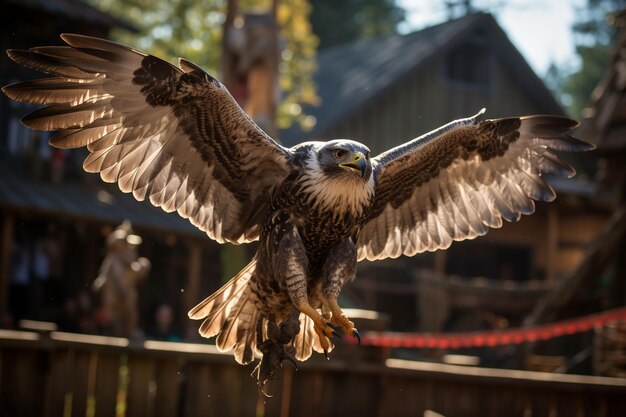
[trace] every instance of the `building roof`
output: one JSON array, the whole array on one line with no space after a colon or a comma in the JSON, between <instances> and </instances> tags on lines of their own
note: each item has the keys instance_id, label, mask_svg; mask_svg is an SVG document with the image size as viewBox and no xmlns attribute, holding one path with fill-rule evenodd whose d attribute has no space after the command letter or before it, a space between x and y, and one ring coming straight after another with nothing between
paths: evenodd
<instances>
[{"instance_id":1,"label":"building roof","mask_svg":"<svg viewBox=\"0 0 626 417\"><path fill-rule=\"evenodd\" d=\"M124 194L101 183L95 186L81 183L72 183L52 184L48 182L32 181L7 169L0 168L0 207L21 212L32 212L62 218L68 218L112 224L118 224L125 220L130 220L135 227L186 235L194 237L202 237L206 235L176 213L167 213L160 209L153 206L148 202L138 202L129 194Z\"/></svg>"},{"instance_id":2,"label":"building roof","mask_svg":"<svg viewBox=\"0 0 626 417\"><path fill-rule=\"evenodd\" d=\"M500 62L504 63L516 77L521 78L529 93L541 111L553 114L564 114L563 110L543 83L516 49L491 15L484 13L475 13L405 35L395 35L341 45L323 51L318 54L318 69L314 76L318 89L317 93L321 99L321 106L307 106L304 111L317 118L317 123L311 132L304 132L297 126L281 131L281 141L289 147L305 139L322 135L339 122L368 103L374 98L397 83L434 57L446 51L463 40L470 31L478 28L487 32Z\"/></svg>"},{"instance_id":3,"label":"building roof","mask_svg":"<svg viewBox=\"0 0 626 417\"><path fill-rule=\"evenodd\" d=\"M77 20L83 20L101 26L109 28L112 27L119 27L134 32L138 30L126 20L112 16L80 0L5 0L7 4L11 4L15 7L19 7L28 9L41 10L64 19Z\"/></svg>"}]
</instances>

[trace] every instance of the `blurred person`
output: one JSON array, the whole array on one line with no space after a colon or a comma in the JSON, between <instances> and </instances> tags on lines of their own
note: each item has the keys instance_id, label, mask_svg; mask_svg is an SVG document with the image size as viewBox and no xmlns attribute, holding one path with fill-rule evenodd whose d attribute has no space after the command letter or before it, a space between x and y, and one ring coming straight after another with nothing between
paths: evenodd
<instances>
[{"instance_id":1,"label":"blurred person","mask_svg":"<svg viewBox=\"0 0 626 417\"><path fill-rule=\"evenodd\" d=\"M141 237L133 233L131 222L125 221L107 237L107 253L99 271L99 275L94 282L92 287L94 291L100 295L101 301L101 309L99 313L98 320L106 333L113 336L132 338L141 337L141 332L138 326L139 316L137 302L137 285L147 277L151 267L150 261L143 257L138 257L137 250L142 241Z\"/></svg>"},{"instance_id":2,"label":"blurred person","mask_svg":"<svg viewBox=\"0 0 626 417\"><path fill-rule=\"evenodd\" d=\"M36 241L32 249L31 264L32 281L31 284L31 295L32 299L31 304L31 314L33 319L42 319L42 306L44 305L47 294L47 286L50 275L50 264L48 255L45 249L45 243L43 239Z\"/></svg>"},{"instance_id":3,"label":"blurred person","mask_svg":"<svg viewBox=\"0 0 626 417\"><path fill-rule=\"evenodd\" d=\"M79 324L78 303L74 297L68 297L64 302L63 309L59 318L57 322L60 330L68 332L78 332L80 328Z\"/></svg>"},{"instance_id":4,"label":"blurred person","mask_svg":"<svg viewBox=\"0 0 626 417\"><path fill-rule=\"evenodd\" d=\"M167 341L180 341L181 339L179 335L173 330L174 316L173 308L167 304L159 304L154 313L153 320L153 324L148 334L148 338L156 340Z\"/></svg>"},{"instance_id":5,"label":"blurred person","mask_svg":"<svg viewBox=\"0 0 626 417\"><path fill-rule=\"evenodd\" d=\"M14 321L13 326L17 325L20 320L27 317L30 312L29 308L31 303L30 289L31 277L31 254L26 243L21 239L17 238L14 242L12 247L10 271L9 282L9 310Z\"/></svg>"},{"instance_id":6,"label":"blurred person","mask_svg":"<svg viewBox=\"0 0 626 417\"><path fill-rule=\"evenodd\" d=\"M97 333L98 329L97 325L94 305L92 299L92 294L88 291L83 289L78 293L76 297L79 331L83 333Z\"/></svg>"}]
</instances>

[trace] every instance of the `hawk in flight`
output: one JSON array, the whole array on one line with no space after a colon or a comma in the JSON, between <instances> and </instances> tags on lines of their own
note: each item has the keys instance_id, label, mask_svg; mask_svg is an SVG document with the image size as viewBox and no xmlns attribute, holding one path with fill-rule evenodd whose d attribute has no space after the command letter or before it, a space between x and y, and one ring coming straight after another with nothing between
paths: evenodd
<instances>
[{"instance_id":1,"label":"hawk in flight","mask_svg":"<svg viewBox=\"0 0 626 417\"><path fill-rule=\"evenodd\" d=\"M455 121L373 158L367 146L349 139L304 143L285 149L261 130L240 108L222 84L189 61L180 58L178 67L155 57L108 40L69 34L61 36L67 45L7 51L11 60L51 77L18 83L2 88L5 94L15 100L48 106L23 117L22 122L33 130L58 131L50 140L50 145L61 148L88 147L84 170L98 173L105 182L117 182L122 191L182 216L218 242L240 244L259 240L257 253L242 271L189 312L190 318L203 320L199 330L204 337L217 336L217 348L232 351L240 364L250 363L256 355L264 356L256 371L261 388L285 359L305 361L314 351L329 353L334 338L343 335L359 336L356 328L337 303L343 284L355 277L357 261L391 258L448 248L452 242L474 238L534 211L534 200L552 201L556 194L542 178L546 174L570 178L575 172L552 151L588 151L592 146L569 135L578 122L559 116L530 116L485 120L478 115Z\"/></svg>"}]
</instances>

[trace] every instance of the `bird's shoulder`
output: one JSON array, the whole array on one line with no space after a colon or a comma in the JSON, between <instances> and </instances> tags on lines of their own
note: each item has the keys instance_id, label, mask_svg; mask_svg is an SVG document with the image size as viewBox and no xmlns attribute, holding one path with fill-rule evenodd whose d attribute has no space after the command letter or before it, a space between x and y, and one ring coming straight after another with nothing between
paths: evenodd
<instances>
[{"instance_id":1,"label":"bird's shoulder","mask_svg":"<svg viewBox=\"0 0 626 417\"><path fill-rule=\"evenodd\" d=\"M313 156L317 154L318 150L323 146L324 142L316 141L308 141L296 145L289 149L292 155L291 161L293 166L304 167L309 159Z\"/></svg>"}]
</instances>

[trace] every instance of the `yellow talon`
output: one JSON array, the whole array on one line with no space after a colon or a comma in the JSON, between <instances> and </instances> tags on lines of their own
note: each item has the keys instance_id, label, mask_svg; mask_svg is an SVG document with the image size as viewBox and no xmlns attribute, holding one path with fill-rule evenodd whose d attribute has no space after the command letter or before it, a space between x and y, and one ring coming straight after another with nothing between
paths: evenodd
<instances>
[{"instance_id":1,"label":"yellow talon","mask_svg":"<svg viewBox=\"0 0 626 417\"><path fill-rule=\"evenodd\" d=\"M335 328L341 328L344 334L349 335L356 337L360 345L360 336L353 322L348 319L348 318L342 311L338 304L336 299L328 299L328 305L331 311L332 315L330 322Z\"/></svg>"},{"instance_id":2,"label":"yellow talon","mask_svg":"<svg viewBox=\"0 0 626 417\"><path fill-rule=\"evenodd\" d=\"M329 321L326 314L322 315L308 303L304 303L299 306L299 310L311 318L314 324L314 329L320 341L320 345L324 351L327 358L328 358L327 352L330 350L331 346L330 339L333 337L341 337L333 327Z\"/></svg>"}]
</instances>

